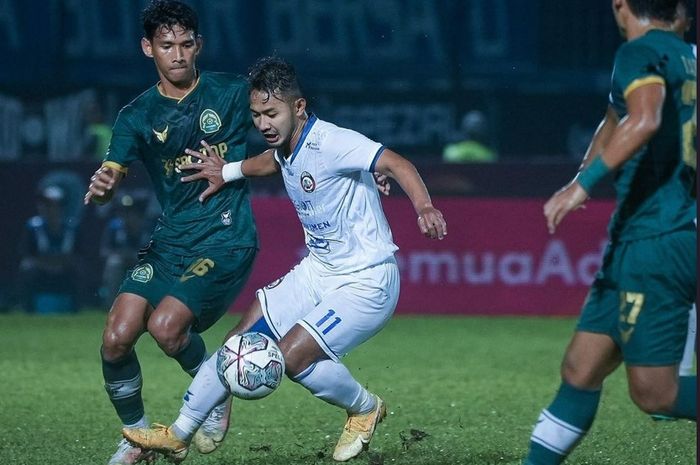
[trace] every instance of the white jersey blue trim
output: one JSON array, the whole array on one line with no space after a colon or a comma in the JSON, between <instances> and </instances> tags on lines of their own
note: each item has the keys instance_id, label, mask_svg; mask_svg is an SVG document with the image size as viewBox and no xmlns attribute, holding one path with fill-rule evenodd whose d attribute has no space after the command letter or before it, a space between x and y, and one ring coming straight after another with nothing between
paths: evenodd
<instances>
[{"instance_id":1,"label":"white jersey blue trim","mask_svg":"<svg viewBox=\"0 0 700 465\"><path fill-rule=\"evenodd\" d=\"M298 142L289 158L282 157L280 152L275 152L275 158L279 164L287 192L305 232L305 242L313 262L320 272L351 272L378 264L392 256L397 249L383 211L373 174L377 161L385 149L382 145L354 131L336 126L311 115L304 128Z\"/></svg>"}]
</instances>

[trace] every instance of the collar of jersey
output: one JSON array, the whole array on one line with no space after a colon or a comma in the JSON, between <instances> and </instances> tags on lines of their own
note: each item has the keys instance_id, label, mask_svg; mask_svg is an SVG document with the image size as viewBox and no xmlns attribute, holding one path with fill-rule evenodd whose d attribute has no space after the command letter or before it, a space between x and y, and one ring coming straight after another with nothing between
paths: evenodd
<instances>
[{"instance_id":1,"label":"collar of jersey","mask_svg":"<svg viewBox=\"0 0 700 465\"><path fill-rule=\"evenodd\" d=\"M164 94L160 86L160 81L156 86L158 93L163 97L167 99L172 100L179 104L186 98L196 89L197 89L200 82L201 77L201 73L197 70L197 76L195 84L192 87L186 94L179 98L175 97L171 97Z\"/></svg>"},{"instance_id":2,"label":"collar of jersey","mask_svg":"<svg viewBox=\"0 0 700 465\"><path fill-rule=\"evenodd\" d=\"M311 114L308 120L305 125L301 135L295 147L291 157L290 156L289 165L293 162L300 150L303 145L303 143L308 134L311 130L314 124L317 120L317 117L313 114Z\"/></svg>"}]
</instances>

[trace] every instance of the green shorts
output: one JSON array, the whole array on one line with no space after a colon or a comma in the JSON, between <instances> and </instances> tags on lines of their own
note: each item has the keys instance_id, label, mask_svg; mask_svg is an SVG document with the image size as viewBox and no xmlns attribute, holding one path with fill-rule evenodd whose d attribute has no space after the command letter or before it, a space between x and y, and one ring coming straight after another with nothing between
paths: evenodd
<instances>
[{"instance_id":1,"label":"green shorts","mask_svg":"<svg viewBox=\"0 0 700 465\"><path fill-rule=\"evenodd\" d=\"M172 296L185 304L195 316L194 332L202 332L218 321L234 301L249 277L257 251L257 248L247 248L211 251L199 256L184 256L151 246L145 253L134 268L128 271L127 275L120 288L118 293L131 293L144 297L154 309L165 296Z\"/></svg>"},{"instance_id":2,"label":"green shorts","mask_svg":"<svg viewBox=\"0 0 700 465\"><path fill-rule=\"evenodd\" d=\"M695 300L697 285L696 278L697 230L693 227L650 238L608 245L601 269L598 273L586 300L576 330L609 335L620 348L625 362L630 365L666 366L676 364L681 360L687 332L688 312Z\"/></svg>"}]
</instances>

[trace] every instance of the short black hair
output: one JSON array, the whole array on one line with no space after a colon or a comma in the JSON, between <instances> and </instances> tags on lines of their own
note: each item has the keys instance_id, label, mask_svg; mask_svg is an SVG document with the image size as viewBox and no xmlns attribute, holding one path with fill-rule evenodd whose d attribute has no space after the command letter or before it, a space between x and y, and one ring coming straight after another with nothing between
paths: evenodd
<instances>
[{"instance_id":1,"label":"short black hair","mask_svg":"<svg viewBox=\"0 0 700 465\"><path fill-rule=\"evenodd\" d=\"M144 31L144 35L148 40L152 40L159 29L164 27L171 31L174 26L178 25L186 30L190 30L194 32L195 36L199 36L199 22L197 13L188 5L182 2L175 0L152 0L150 4L142 11L141 16Z\"/></svg>"},{"instance_id":2,"label":"short black hair","mask_svg":"<svg viewBox=\"0 0 700 465\"><path fill-rule=\"evenodd\" d=\"M248 80L251 91L256 90L266 92L270 96L274 96L279 99L283 100L288 97L294 99L302 97L302 92L293 65L278 57L273 56L269 56L258 59L250 68L248 74Z\"/></svg>"},{"instance_id":3,"label":"short black hair","mask_svg":"<svg viewBox=\"0 0 700 465\"><path fill-rule=\"evenodd\" d=\"M638 18L648 18L661 20L667 22L675 22L678 5L683 0L626 0L633 14Z\"/></svg>"}]
</instances>

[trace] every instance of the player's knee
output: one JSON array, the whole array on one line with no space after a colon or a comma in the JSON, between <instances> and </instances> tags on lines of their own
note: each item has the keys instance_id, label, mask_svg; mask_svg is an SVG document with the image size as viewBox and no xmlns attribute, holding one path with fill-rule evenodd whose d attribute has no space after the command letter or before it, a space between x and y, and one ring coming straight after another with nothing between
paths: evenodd
<instances>
[{"instance_id":1,"label":"player's knee","mask_svg":"<svg viewBox=\"0 0 700 465\"><path fill-rule=\"evenodd\" d=\"M316 361L300 351L295 349L282 341L279 342L279 347L283 354L285 362L285 373L289 378L294 379L312 365Z\"/></svg>"},{"instance_id":2,"label":"player's knee","mask_svg":"<svg viewBox=\"0 0 700 465\"><path fill-rule=\"evenodd\" d=\"M165 354L172 357L181 351L187 342L187 331L176 325L169 324L167 320L159 318L151 318L148 323L148 330L151 335Z\"/></svg>"},{"instance_id":3,"label":"player's knee","mask_svg":"<svg viewBox=\"0 0 700 465\"><path fill-rule=\"evenodd\" d=\"M132 350L136 340L132 331L128 331L126 327L119 327L115 328L107 327L103 333L101 353L104 359L108 361L115 361L124 357Z\"/></svg>"},{"instance_id":4,"label":"player's knee","mask_svg":"<svg viewBox=\"0 0 700 465\"><path fill-rule=\"evenodd\" d=\"M603 377L598 373L586 366L581 364L574 363L568 356L562 363L561 368L561 378L567 383L580 389L585 389L590 390L595 389L599 389L602 384Z\"/></svg>"},{"instance_id":5,"label":"player's knee","mask_svg":"<svg viewBox=\"0 0 700 465\"><path fill-rule=\"evenodd\" d=\"M630 396L634 403L644 412L650 414L659 414L668 413L672 411L675 401L675 396L673 392L666 389L661 389L651 384L642 384L638 383L630 385Z\"/></svg>"}]
</instances>

